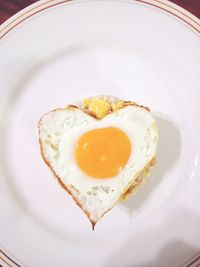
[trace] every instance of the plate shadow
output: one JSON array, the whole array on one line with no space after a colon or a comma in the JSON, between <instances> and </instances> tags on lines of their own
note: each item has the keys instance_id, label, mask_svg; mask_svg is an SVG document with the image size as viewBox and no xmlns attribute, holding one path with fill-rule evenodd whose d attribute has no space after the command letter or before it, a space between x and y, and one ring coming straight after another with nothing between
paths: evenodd
<instances>
[{"instance_id":1,"label":"plate shadow","mask_svg":"<svg viewBox=\"0 0 200 267\"><path fill-rule=\"evenodd\" d=\"M139 191L134 196L130 196L130 198L124 202L121 202L122 207L124 207L131 213L142 206L148 199L158 184L160 184L164 178L166 173L175 165L180 156L181 148L181 140L180 133L178 128L171 118L166 116L162 114L156 114L155 117L157 122L159 134L158 148L157 155L157 163L155 167L154 167L150 176L147 180L147 183L139 189Z\"/></svg>"}]
</instances>

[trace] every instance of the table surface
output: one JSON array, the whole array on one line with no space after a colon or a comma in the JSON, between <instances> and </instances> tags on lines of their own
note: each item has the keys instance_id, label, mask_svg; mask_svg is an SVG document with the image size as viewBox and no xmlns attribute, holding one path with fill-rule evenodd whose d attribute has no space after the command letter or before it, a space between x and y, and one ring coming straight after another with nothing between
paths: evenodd
<instances>
[{"instance_id":1,"label":"table surface","mask_svg":"<svg viewBox=\"0 0 200 267\"><path fill-rule=\"evenodd\" d=\"M14 14L27 6L37 1L33 0L0 0L0 24L2 23ZM200 18L200 0L172 0L170 1L179 5L187 10L199 18Z\"/></svg>"}]
</instances>

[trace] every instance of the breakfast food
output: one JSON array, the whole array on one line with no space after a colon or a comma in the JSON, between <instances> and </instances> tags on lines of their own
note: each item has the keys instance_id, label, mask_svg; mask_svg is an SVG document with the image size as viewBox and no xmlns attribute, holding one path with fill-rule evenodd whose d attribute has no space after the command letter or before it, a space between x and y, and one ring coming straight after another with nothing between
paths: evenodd
<instances>
[{"instance_id":1,"label":"breakfast food","mask_svg":"<svg viewBox=\"0 0 200 267\"><path fill-rule=\"evenodd\" d=\"M86 214L94 227L98 220L117 203L118 200L125 199L131 194L135 193L142 183L144 183L149 173L151 168L156 162L156 153L158 134L156 122L149 109L134 102L120 100L114 97L102 96L87 98L77 105L70 105L65 108L56 109L43 115L39 122L39 138L42 157L49 167L63 188L68 191L76 202Z\"/></svg>"}]
</instances>

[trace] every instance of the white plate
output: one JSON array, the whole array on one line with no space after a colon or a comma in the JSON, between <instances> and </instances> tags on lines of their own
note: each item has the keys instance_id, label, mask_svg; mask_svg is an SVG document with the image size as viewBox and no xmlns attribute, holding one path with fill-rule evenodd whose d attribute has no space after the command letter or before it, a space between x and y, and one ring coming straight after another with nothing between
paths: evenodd
<instances>
[{"instance_id":1,"label":"white plate","mask_svg":"<svg viewBox=\"0 0 200 267\"><path fill-rule=\"evenodd\" d=\"M0 259L11 266L48 267L54 266L63 267L69 266L82 267L145 267L178 267L200 251L200 162L200 126L199 122L200 112L199 104L200 94L199 78L200 74L200 56L199 21L189 13L166 1L40 1L27 8L2 25L0 29L0 113L1 124L0 133L1 158L0 179L0 238L1 250ZM43 113L57 107L62 107L77 100L96 94L107 94L133 100L150 107L157 119L160 133L158 156L158 162L147 184L133 197L126 202L118 205L98 223L93 233L91 227L84 213L74 204L70 197L57 183L41 159L38 142L37 122Z\"/></svg>"}]
</instances>

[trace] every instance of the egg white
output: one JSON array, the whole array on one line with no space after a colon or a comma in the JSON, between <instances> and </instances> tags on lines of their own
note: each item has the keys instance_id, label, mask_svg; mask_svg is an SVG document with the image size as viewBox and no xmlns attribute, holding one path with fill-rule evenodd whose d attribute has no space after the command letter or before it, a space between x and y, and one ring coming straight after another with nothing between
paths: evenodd
<instances>
[{"instance_id":1,"label":"egg white","mask_svg":"<svg viewBox=\"0 0 200 267\"><path fill-rule=\"evenodd\" d=\"M50 165L56 174L66 186L71 188L76 194L80 202L84 202L85 208L91 215L92 220L97 220L105 210L111 208L127 187L128 184L136 178L138 173L152 160L156 153L158 135L156 122L151 113L144 109L134 106L128 106L111 114L100 120L96 120L79 109L67 110L56 110L43 116L40 125L40 139L42 143L43 151L43 155ZM75 154L75 147L77 142L82 135L94 129L107 127L115 127L121 129L128 137L131 143L131 154L126 165L119 174L112 178L102 179L94 178L87 175L80 169L76 161Z\"/></svg>"}]
</instances>

